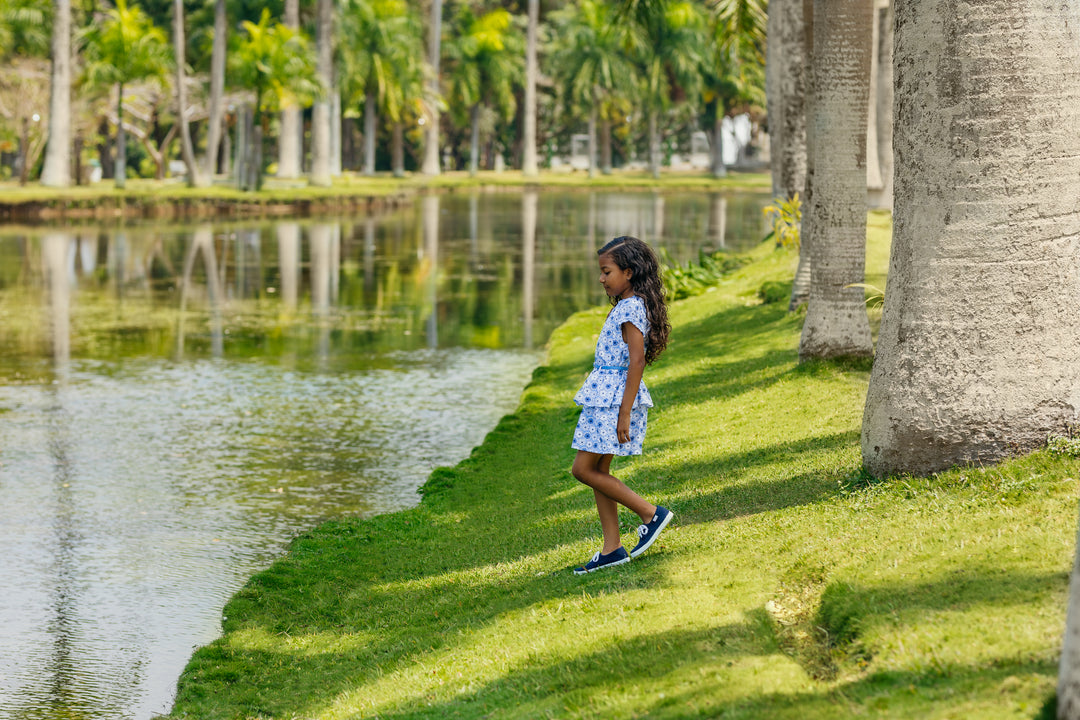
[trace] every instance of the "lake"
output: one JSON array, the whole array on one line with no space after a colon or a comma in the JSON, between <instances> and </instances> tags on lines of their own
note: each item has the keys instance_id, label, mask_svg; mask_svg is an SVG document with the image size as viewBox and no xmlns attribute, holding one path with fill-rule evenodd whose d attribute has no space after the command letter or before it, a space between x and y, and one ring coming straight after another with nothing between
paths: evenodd
<instances>
[{"instance_id":1,"label":"lake","mask_svg":"<svg viewBox=\"0 0 1080 720\"><path fill-rule=\"evenodd\" d=\"M251 575L269 564L296 534L331 516L364 516L411 507L432 468L458 463L515 406L551 331L573 312L603 303L594 250L615 235L632 234L647 240L681 263L702 251L750 249L762 240L765 194L530 192L457 193L419 197L413 205L378 216L192 225L133 224L104 227L0 227L0 688L0 719L149 718L170 708L177 678L193 649L219 636L222 605Z\"/></svg>"}]
</instances>

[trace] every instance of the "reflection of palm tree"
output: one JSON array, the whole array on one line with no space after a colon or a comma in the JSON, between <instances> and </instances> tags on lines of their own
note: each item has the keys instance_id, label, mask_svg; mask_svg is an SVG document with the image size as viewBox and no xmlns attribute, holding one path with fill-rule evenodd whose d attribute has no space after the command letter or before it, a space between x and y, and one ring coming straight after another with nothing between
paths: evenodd
<instances>
[{"instance_id":1,"label":"reflection of palm tree","mask_svg":"<svg viewBox=\"0 0 1080 720\"><path fill-rule=\"evenodd\" d=\"M428 300L430 311L427 321L427 344L430 349L438 349L438 265L440 197L436 194L427 194L422 199L422 219L424 244L422 261L427 265L427 278Z\"/></svg>"},{"instance_id":2,"label":"reflection of palm tree","mask_svg":"<svg viewBox=\"0 0 1080 720\"><path fill-rule=\"evenodd\" d=\"M300 272L300 254L301 244L299 223L291 222L281 222L276 227L276 233L278 241L278 256L280 271L280 294L281 302L288 311L295 311L298 303L298 291Z\"/></svg>"},{"instance_id":3,"label":"reflection of palm tree","mask_svg":"<svg viewBox=\"0 0 1080 720\"><path fill-rule=\"evenodd\" d=\"M192 276L197 256L201 253L204 263L208 296L211 308L211 350L215 357L223 354L223 337L221 311L224 297L218 272L212 230L207 226L202 226L193 233L185 257L181 286L180 310L178 316L177 347L177 356L182 358L184 351L184 327L187 299L192 283Z\"/></svg>"},{"instance_id":4,"label":"reflection of palm tree","mask_svg":"<svg viewBox=\"0 0 1080 720\"><path fill-rule=\"evenodd\" d=\"M524 347L531 350L533 346L533 318L535 311L535 286L536 264L535 260L538 205L538 192L533 189L526 189L522 196L522 221L523 255L522 265L523 283Z\"/></svg>"},{"instance_id":5,"label":"reflection of palm tree","mask_svg":"<svg viewBox=\"0 0 1080 720\"><path fill-rule=\"evenodd\" d=\"M42 237L43 266L49 295L50 329L52 353L57 368L65 368L70 359L71 344L70 337L70 318L71 284L68 271L68 257L73 248L74 238L70 234L62 232L49 232Z\"/></svg>"}]
</instances>

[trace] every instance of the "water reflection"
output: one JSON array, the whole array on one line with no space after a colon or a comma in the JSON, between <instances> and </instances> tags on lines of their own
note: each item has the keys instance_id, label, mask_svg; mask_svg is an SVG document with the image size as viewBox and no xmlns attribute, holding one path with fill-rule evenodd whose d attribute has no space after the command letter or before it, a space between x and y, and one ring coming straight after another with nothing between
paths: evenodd
<instances>
[{"instance_id":1,"label":"water reflection","mask_svg":"<svg viewBox=\"0 0 1080 720\"><path fill-rule=\"evenodd\" d=\"M571 312L603 302L593 252L606 238L626 233L646 236L682 262L704 249L749 247L760 239L763 196L532 193L425 196L413 207L378 217L279 223L0 231L0 545L0 648L0 718L145 718L168 709L175 680L194 647L217 636L223 602L295 534L325 517L393 511L416 503L416 488L435 466L456 463L514 405L550 331Z\"/></svg>"}]
</instances>

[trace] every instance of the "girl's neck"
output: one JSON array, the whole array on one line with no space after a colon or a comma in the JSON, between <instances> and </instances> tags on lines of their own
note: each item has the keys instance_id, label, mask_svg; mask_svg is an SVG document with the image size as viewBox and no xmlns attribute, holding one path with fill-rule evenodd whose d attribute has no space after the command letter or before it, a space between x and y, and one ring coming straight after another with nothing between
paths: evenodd
<instances>
[{"instance_id":1,"label":"girl's neck","mask_svg":"<svg viewBox=\"0 0 1080 720\"><path fill-rule=\"evenodd\" d=\"M635 294L632 289L628 289L624 294L618 297L619 301L635 297Z\"/></svg>"}]
</instances>

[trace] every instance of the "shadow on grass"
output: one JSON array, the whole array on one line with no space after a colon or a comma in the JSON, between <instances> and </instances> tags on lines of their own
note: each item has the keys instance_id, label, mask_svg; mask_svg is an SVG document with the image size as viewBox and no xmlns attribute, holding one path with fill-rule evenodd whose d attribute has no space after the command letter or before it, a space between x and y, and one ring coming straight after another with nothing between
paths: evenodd
<instances>
[{"instance_id":1,"label":"shadow on grass","mask_svg":"<svg viewBox=\"0 0 1080 720\"><path fill-rule=\"evenodd\" d=\"M993 567L976 565L957 568L937 579L920 583L896 582L865 587L842 581L829 583L822 594L817 620L829 633L833 644L841 645L855 641L867 626L883 619L913 612L963 611L981 605L999 607L1036 605L1049 594L1064 593L1068 585L1068 572L1049 573L1019 572Z\"/></svg>"}]
</instances>

